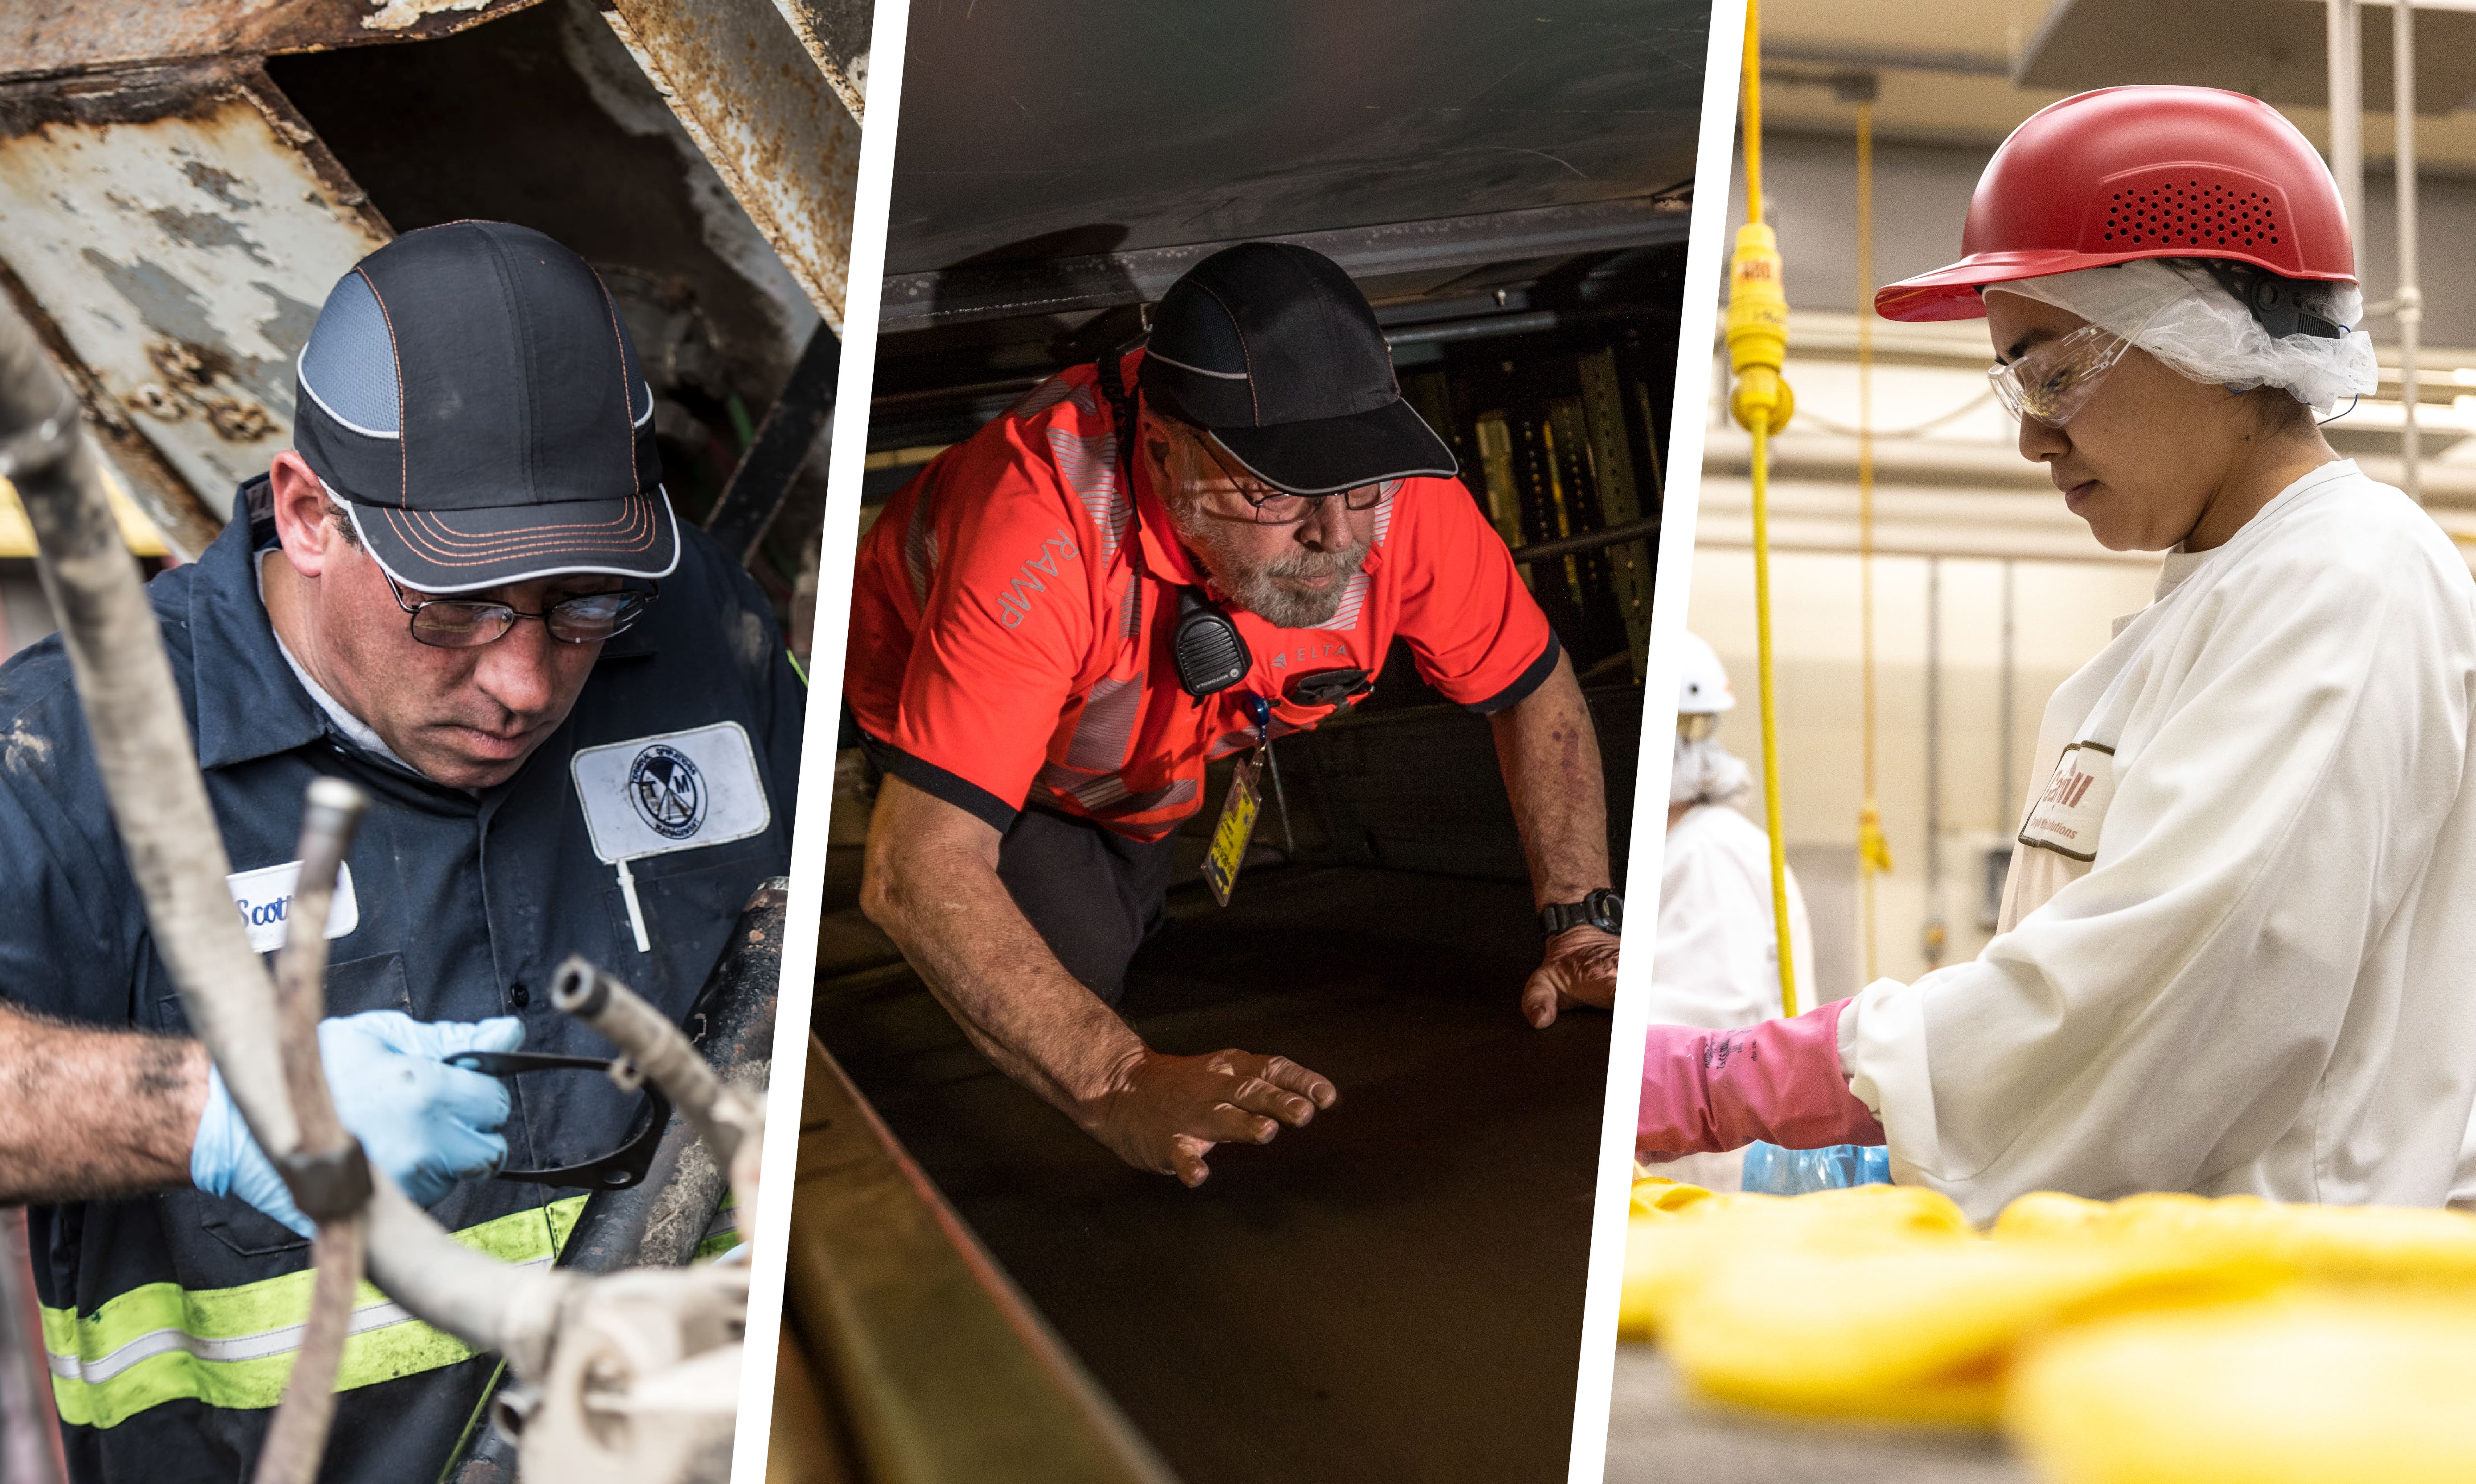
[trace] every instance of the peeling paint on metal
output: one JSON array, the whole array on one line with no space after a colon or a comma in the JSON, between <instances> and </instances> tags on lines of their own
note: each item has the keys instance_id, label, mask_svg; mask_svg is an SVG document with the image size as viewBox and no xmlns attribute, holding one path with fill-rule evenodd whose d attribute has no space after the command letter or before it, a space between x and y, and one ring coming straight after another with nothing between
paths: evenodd
<instances>
[{"instance_id":1,"label":"peeling paint on metal","mask_svg":"<svg viewBox=\"0 0 2476 1484\"><path fill-rule=\"evenodd\" d=\"M770 0L712 0L691 8L651 0L619 0L604 16L666 100L708 161L829 323L840 332L845 299L859 142L859 124Z\"/></svg>"},{"instance_id":2,"label":"peeling paint on metal","mask_svg":"<svg viewBox=\"0 0 2476 1484\"><path fill-rule=\"evenodd\" d=\"M450 12L479 11L486 8L491 0L387 0L360 22L363 28L376 31L404 31L433 15Z\"/></svg>"},{"instance_id":3,"label":"peeling paint on metal","mask_svg":"<svg viewBox=\"0 0 2476 1484\"><path fill-rule=\"evenodd\" d=\"M826 79L856 119L864 119L864 106L874 8L871 0L772 0L778 10Z\"/></svg>"},{"instance_id":4,"label":"peeling paint on metal","mask_svg":"<svg viewBox=\"0 0 2476 1484\"><path fill-rule=\"evenodd\" d=\"M373 0L8 0L0 5L0 81L228 57L257 57L447 36L537 2L533 0L459 0L456 4L403 0L377 6Z\"/></svg>"},{"instance_id":5,"label":"peeling paint on metal","mask_svg":"<svg viewBox=\"0 0 2476 1484\"><path fill-rule=\"evenodd\" d=\"M653 87L644 71L588 0L570 0L560 16L560 50L597 106L630 135L663 138L678 156L702 242L758 291L774 321L780 359L777 379L786 373L819 322L819 313L803 287L737 201L671 108Z\"/></svg>"},{"instance_id":6,"label":"peeling paint on metal","mask_svg":"<svg viewBox=\"0 0 2476 1484\"><path fill-rule=\"evenodd\" d=\"M51 318L98 395L117 406L218 520L235 484L260 472L289 439L293 411L293 361L332 284L387 236L313 137L244 78L201 73L192 97L162 87L136 117L116 117L94 101L91 79L71 109L12 90L27 123L0 141L0 259Z\"/></svg>"}]
</instances>

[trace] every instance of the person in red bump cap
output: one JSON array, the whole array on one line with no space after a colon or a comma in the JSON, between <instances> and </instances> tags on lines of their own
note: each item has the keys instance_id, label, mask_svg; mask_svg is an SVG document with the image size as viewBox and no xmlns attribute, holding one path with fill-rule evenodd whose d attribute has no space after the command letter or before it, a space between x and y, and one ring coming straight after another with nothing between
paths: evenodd
<instances>
[{"instance_id":1,"label":"person in red bump cap","mask_svg":"<svg viewBox=\"0 0 2476 1484\"><path fill-rule=\"evenodd\" d=\"M2346 224L2331 176L2302 135L2265 103L2211 88L2141 86L2090 92L2048 107L2021 125L1991 161L1970 206L1958 262L1878 292L1879 312L1902 321L1985 316L1997 363L1989 376L2020 425L2018 444L2107 548L2166 553L2154 600L2049 701L1995 936L1976 959L1747 1030L1649 1032L1637 1142L1645 1153L1732 1149L1759 1139L1793 1148L1887 1142L1894 1179L1941 1189L1982 1222L2021 1193L2051 1189L2101 1200L2153 1189L2315 1202L2438 1206L2476 1197L2468 1126L2476 1089L2476 789L2470 789L2470 705L2476 705L2476 588L2448 537L2408 498L2335 456L2316 425L2377 385Z\"/></svg>"}]
</instances>

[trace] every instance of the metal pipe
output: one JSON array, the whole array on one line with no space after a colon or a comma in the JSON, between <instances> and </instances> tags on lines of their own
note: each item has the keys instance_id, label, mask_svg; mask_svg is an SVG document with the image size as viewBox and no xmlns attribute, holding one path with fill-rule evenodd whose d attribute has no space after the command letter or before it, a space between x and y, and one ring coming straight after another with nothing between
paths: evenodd
<instances>
[{"instance_id":1,"label":"metal pipe","mask_svg":"<svg viewBox=\"0 0 2476 1484\"><path fill-rule=\"evenodd\" d=\"M255 1484L307 1484L317 1472L334 1410L334 1384L363 1269L365 1233L359 1212L368 1191L366 1162L358 1142L342 1127L324 1077L318 1044L328 956L326 929L338 876L368 801L359 789L339 778L313 780L307 792L296 885L287 912L286 937L276 967L275 990L283 1036L279 1051L288 1097L301 1129L301 1148L284 1171L301 1208L316 1221L312 1296L300 1348L254 1470Z\"/></svg>"},{"instance_id":2,"label":"metal pipe","mask_svg":"<svg viewBox=\"0 0 2476 1484\"><path fill-rule=\"evenodd\" d=\"M2402 489L2413 499L2420 501L2418 408L2421 301L2416 254L2417 234L2414 37L2414 5L2408 0L2393 0L2393 68L2396 148L2395 177L2399 262L2396 311L2402 358Z\"/></svg>"},{"instance_id":3,"label":"metal pipe","mask_svg":"<svg viewBox=\"0 0 2476 1484\"><path fill-rule=\"evenodd\" d=\"M2349 227L2359 244L2365 239L2361 40L2359 0L2327 0L2330 132L2330 166L2340 191Z\"/></svg>"},{"instance_id":4,"label":"metal pipe","mask_svg":"<svg viewBox=\"0 0 2476 1484\"><path fill-rule=\"evenodd\" d=\"M373 1189L367 1209L369 1270L374 1280L390 1298L426 1322L480 1349L500 1350L520 1374L539 1375L547 1366L555 1323L570 1289L584 1279L557 1270L532 1270L506 1263L458 1243L375 1166L371 1168Z\"/></svg>"},{"instance_id":5,"label":"metal pipe","mask_svg":"<svg viewBox=\"0 0 2476 1484\"><path fill-rule=\"evenodd\" d=\"M1510 549L1514 559L1523 564L1556 559L1630 540L1647 538L1655 541L1661 526L1660 516L1650 516L1602 529L1548 541L1528 543Z\"/></svg>"},{"instance_id":6,"label":"metal pipe","mask_svg":"<svg viewBox=\"0 0 2476 1484\"><path fill-rule=\"evenodd\" d=\"M675 1109L640 1185L592 1194L559 1252L560 1269L595 1275L635 1267L682 1267L693 1260L729 1186L727 1175L685 1117ZM728 950L709 976L689 1017L698 1051L725 1082L756 1090L768 1081L787 898L787 879L775 877L755 888L734 926ZM517 1473L517 1440L494 1427L480 1427L471 1436L469 1452L450 1467L458 1484L501 1484Z\"/></svg>"},{"instance_id":7,"label":"metal pipe","mask_svg":"<svg viewBox=\"0 0 2476 1484\"><path fill-rule=\"evenodd\" d=\"M207 795L153 609L111 509L94 455L80 432L80 408L19 315L0 307L0 476L14 482L38 540L42 584L59 617L98 766L130 866L145 903L153 938L177 989L184 1012L223 1073L227 1088L260 1148L273 1158L295 1153L301 1139L275 1051L279 1037L272 986L235 912L224 881L231 869Z\"/></svg>"},{"instance_id":8,"label":"metal pipe","mask_svg":"<svg viewBox=\"0 0 2476 1484\"><path fill-rule=\"evenodd\" d=\"M725 1085L676 1026L623 982L602 972L581 955L571 955L555 973L550 995L556 1007L585 1022L616 1045L640 1073L659 1085L712 1150L717 1166L730 1171L743 1139L762 1125L762 1104L743 1092Z\"/></svg>"}]
</instances>

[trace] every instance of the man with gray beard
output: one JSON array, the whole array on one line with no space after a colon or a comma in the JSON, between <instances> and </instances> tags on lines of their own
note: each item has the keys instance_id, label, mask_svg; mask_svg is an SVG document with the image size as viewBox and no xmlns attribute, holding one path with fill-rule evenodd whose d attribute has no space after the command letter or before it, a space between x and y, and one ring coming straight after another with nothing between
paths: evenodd
<instances>
[{"instance_id":1,"label":"man with gray beard","mask_svg":"<svg viewBox=\"0 0 2476 1484\"><path fill-rule=\"evenodd\" d=\"M1599 754L1572 667L1440 439L1400 398L1384 340L1365 298L1335 263L1293 244L1245 243L1211 256L1171 286L1145 349L1056 375L898 491L858 549L845 696L869 753L887 776L869 830L862 904L978 1047L1130 1164L1200 1185L1214 1143L1264 1143L1335 1103L1330 1080L1283 1057L1235 1050L1186 1057L1151 1050L1114 1011L1132 954L1161 923L1176 828L1201 807L1207 760L1239 757L1205 878L1227 900L1269 741L1315 726L1361 700L1399 636L1429 685L1489 721L1528 864L1547 946L1518 1002L1529 1024L1545 1028L1564 1007L1613 1002L1622 904L1611 888Z\"/></svg>"}]
</instances>

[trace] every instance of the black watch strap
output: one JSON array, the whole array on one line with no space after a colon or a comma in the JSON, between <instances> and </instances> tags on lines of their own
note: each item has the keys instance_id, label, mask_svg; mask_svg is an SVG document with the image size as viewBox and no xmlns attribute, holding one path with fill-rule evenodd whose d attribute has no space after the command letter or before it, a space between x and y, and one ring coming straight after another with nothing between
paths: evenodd
<instances>
[{"instance_id":1,"label":"black watch strap","mask_svg":"<svg viewBox=\"0 0 2476 1484\"><path fill-rule=\"evenodd\" d=\"M1614 890L1602 888L1592 892L1578 903L1553 903L1542 908L1539 915L1544 937L1551 937L1574 928L1589 926L1613 935L1622 935L1622 900Z\"/></svg>"}]
</instances>

